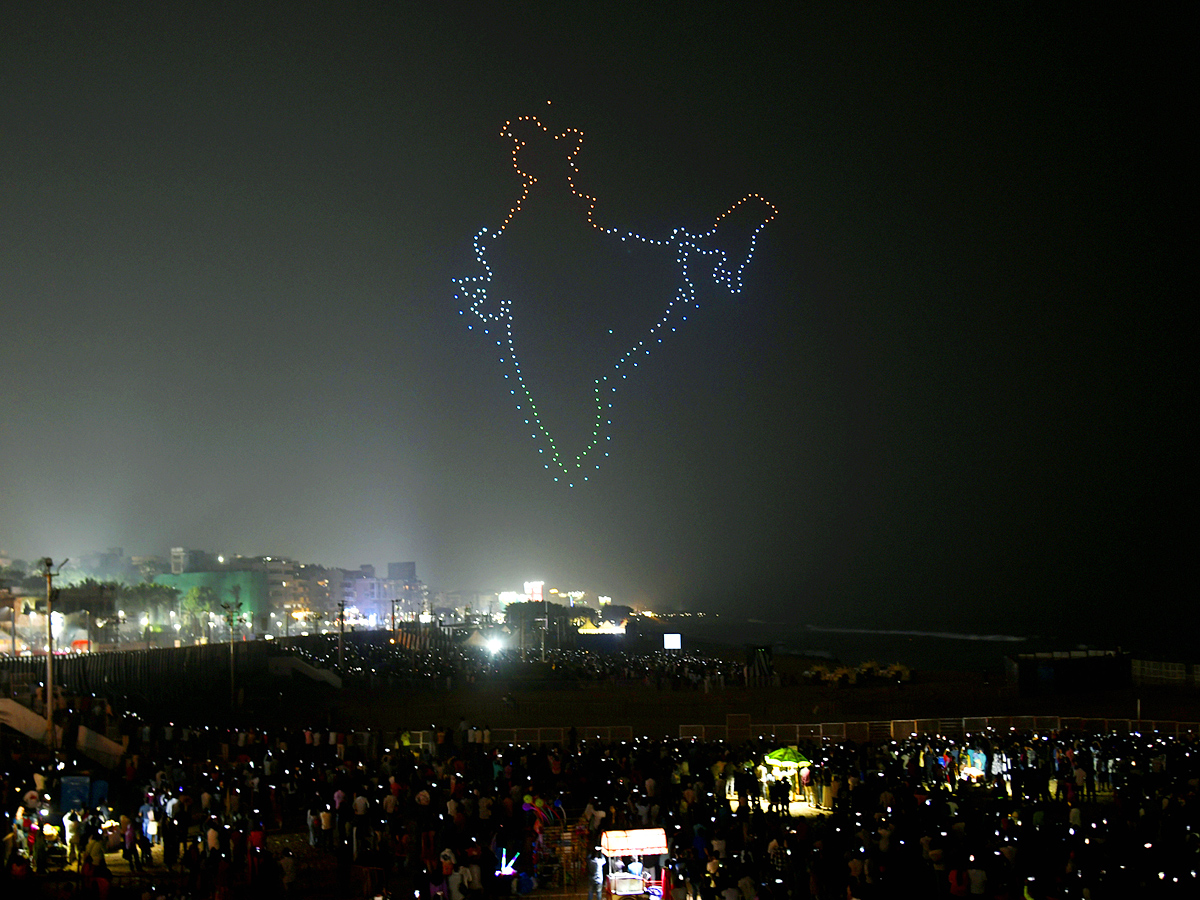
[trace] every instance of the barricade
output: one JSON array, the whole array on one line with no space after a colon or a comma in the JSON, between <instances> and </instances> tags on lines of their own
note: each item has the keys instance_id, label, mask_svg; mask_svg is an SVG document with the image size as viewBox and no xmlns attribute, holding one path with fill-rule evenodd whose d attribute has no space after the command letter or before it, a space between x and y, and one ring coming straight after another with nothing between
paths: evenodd
<instances>
[{"instance_id":1,"label":"barricade","mask_svg":"<svg viewBox=\"0 0 1200 900\"><path fill-rule=\"evenodd\" d=\"M808 742L876 742L906 739L915 734L947 737L1028 731L1048 733L1066 731L1141 733L1156 733L1194 739L1200 737L1200 723L1154 720L1124 720L1039 716L1035 717L981 717L762 725L748 725L750 736L734 741L757 740L784 745ZM540 745L565 744L568 730L559 727L491 729L491 745L522 744ZM587 726L576 729L579 740L609 743L634 740L633 729L628 726ZM678 738L706 741L725 741L728 727L719 725L681 725L678 730ZM436 741L433 731L412 731L409 738L413 746L428 750Z\"/></svg>"}]
</instances>

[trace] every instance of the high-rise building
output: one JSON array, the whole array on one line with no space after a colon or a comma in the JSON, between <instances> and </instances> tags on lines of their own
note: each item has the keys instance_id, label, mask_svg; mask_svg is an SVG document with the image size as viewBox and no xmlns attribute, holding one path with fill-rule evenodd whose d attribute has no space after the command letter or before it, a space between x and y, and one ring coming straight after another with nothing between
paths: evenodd
<instances>
[{"instance_id":1,"label":"high-rise building","mask_svg":"<svg viewBox=\"0 0 1200 900\"><path fill-rule=\"evenodd\" d=\"M273 620L270 624L271 630L284 630L286 618L295 610L305 608L307 592L300 576L300 564L296 561L285 557L273 556L258 557L258 562L266 572L270 606L269 617Z\"/></svg>"},{"instance_id":2,"label":"high-rise building","mask_svg":"<svg viewBox=\"0 0 1200 900\"><path fill-rule=\"evenodd\" d=\"M222 561L211 553L201 550L197 550L180 547L173 547L170 552L170 573L176 575L194 572L206 572L219 570Z\"/></svg>"},{"instance_id":3,"label":"high-rise building","mask_svg":"<svg viewBox=\"0 0 1200 900\"><path fill-rule=\"evenodd\" d=\"M387 592L395 601L397 619L412 620L429 609L426 586L417 578L416 563L411 561L388 563Z\"/></svg>"},{"instance_id":4,"label":"high-rise building","mask_svg":"<svg viewBox=\"0 0 1200 900\"><path fill-rule=\"evenodd\" d=\"M286 626L292 634L314 630L321 619L336 615L337 601L341 599L341 570L327 568L316 564L304 564L299 567L298 590L296 606L291 612L291 619Z\"/></svg>"},{"instance_id":5,"label":"high-rise building","mask_svg":"<svg viewBox=\"0 0 1200 900\"><path fill-rule=\"evenodd\" d=\"M388 581L394 581L415 583L417 579L416 564L414 560L409 562L402 562L388 563Z\"/></svg>"}]
</instances>

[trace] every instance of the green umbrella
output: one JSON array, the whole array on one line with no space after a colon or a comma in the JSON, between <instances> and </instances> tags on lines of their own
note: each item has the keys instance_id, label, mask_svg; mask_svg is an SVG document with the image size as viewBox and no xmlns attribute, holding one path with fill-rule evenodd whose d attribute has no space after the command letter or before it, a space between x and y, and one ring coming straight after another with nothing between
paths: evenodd
<instances>
[{"instance_id":1,"label":"green umbrella","mask_svg":"<svg viewBox=\"0 0 1200 900\"><path fill-rule=\"evenodd\" d=\"M802 754L792 747L784 747L767 754L766 761L770 764L782 767L795 767L797 768L809 765L810 761Z\"/></svg>"}]
</instances>

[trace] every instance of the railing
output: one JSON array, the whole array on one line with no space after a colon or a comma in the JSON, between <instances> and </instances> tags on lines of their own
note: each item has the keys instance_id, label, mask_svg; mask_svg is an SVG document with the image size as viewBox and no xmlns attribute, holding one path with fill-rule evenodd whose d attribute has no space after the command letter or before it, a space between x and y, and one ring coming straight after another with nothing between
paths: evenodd
<instances>
[{"instance_id":1,"label":"railing","mask_svg":"<svg viewBox=\"0 0 1200 900\"><path fill-rule=\"evenodd\" d=\"M753 724L748 727L724 725L689 725L680 727L679 736L686 739L738 741L760 739L786 744L808 741L852 741L859 742L902 739L918 733L956 738L988 731L1054 732L1067 731L1134 733L1156 733L1181 737L1200 737L1200 723L1160 720L1115 719L1048 716L1012 716L1008 717L966 717L802 724Z\"/></svg>"},{"instance_id":2,"label":"railing","mask_svg":"<svg viewBox=\"0 0 1200 900\"><path fill-rule=\"evenodd\" d=\"M1156 720L1104 719L1048 716L1024 717L984 717L770 725L751 725L748 730L729 726L683 725L678 730L679 738L712 741L742 741L759 739L781 744L794 744L806 741L824 742L900 740L917 733L957 738L986 731L1054 732L1073 731L1131 733L1155 733L1180 737L1200 737L1200 723ZM489 744L566 745L570 740L570 729L558 727L490 729ZM607 742L633 741L635 734L629 726L577 728L575 734L577 740ZM409 731L411 745L431 750L436 744L436 731ZM457 743L462 739L457 732L452 739Z\"/></svg>"},{"instance_id":3,"label":"railing","mask_svg":"<svg viewBox=\"0 0 1200 900\"><path fill-rule=\"evenodd\" d=\"M571 740L571 729L559 727L531 727L527 728L491 728L487 734L490 745L505 744L526 744L565 745ZM634 730L628 726L612 726L608 727L586 727L575 729L575 740L607 742L631 741L635 738ZM431 730L408 731L411 745L424 749L432 749L436 744L436 732ZM452 738L457 746L463 739L457 731ZM479 729L476 733L481 743L485 733Z\"/></svg>"},{"instance_id":4,"label":"railing","mask_svg":"<svg viewBox=\"0 0 1200 900\"><path fill-rule=\"evenodd\" d=\"M186 701L195 696L196 685L201 684L218 693L228 693L231 645L227 641L180 647L122 646L105 652L55 654L54 677L56 684L66 691L83 694L142 695L170 701ZM300 659L307 659L307 653L316 650L326 654L336 635L309 635L271 641L257 640L237 640L232 644L238 683L266 674L270 657L296 652ZM414 651L446 648L450 639L436 630L419 632L403 630L394 634L386 631L348 632L343 636L347 643L379 644L395 640L397 646ZM0 645L0 680L30 681L37 684L43 680L46 668L45 656L13 656L4 652L7 648Z\"/></svg>"}]
</instances>

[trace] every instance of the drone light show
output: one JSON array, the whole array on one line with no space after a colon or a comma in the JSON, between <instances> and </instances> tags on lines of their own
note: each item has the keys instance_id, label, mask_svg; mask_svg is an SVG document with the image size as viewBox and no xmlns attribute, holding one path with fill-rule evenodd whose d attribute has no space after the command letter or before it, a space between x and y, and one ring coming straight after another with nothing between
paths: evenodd
<instances>
[{"instance_id":1,"label":"drone light show","mask_svg":"<svg viewBox=\"0 0 1200 900\"><path fill-rule=\"evenodd\" d=\"M754 255L757 236L778 213L771 203L756 193L747 194L719 215L708 229L696 234L681 226L657 237L602 223L596 219L596 199L579 188L577 160L584 135L574 128L555 134L534 115L507 120L499 133L511 141L513 166L523 185L519 196L496 227L482 227L473 238L476 273L453 281L469 330L481 332L495 353L517 414L528 431L544 468L556 482L572 487L588 481L611 452L614 401L646 356L685 323L698 306L697 290L706 278L729 295L741 294L743 273ZM566 265L556 252L524 253L520 265L499 266L517 225L536 214L537 207L553 205L558 184L566 195L567 222L589 233L596 252L575 266ZM605 269L627 269L625 286L606 287ZM629 286L632 271L650 271L655 278ZM571 430L554 413L567 409L579 426ZM633 251L643 251L646 269L633 270ZM541 359L558 352L556 375ZM559 226L565 244L574 229ZM526 160L542 161L543 169Z\"/></svg>"}]
</instances>

